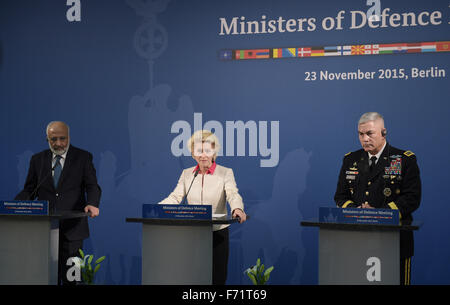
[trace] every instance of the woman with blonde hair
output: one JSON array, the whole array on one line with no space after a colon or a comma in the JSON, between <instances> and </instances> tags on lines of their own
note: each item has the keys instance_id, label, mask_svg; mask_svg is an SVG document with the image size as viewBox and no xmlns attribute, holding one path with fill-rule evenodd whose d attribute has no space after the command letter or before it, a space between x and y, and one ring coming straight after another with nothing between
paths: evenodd
<instances>
[{"instance_id":1,"label":"woman with blonde hair","mask_svg":"<svg viewBox=\"0 0 450 305\"><path fill-rule=\"evenodd\" d=\"M239 218L240 223L244 222L246 219L242 197L239 195L232 169L221 166L216 163L217 154L220 149L220 144L218 139L211 131L205 130L199 130L192 135L188 143L192 156L197 163L196 166L183 170L180 177L177 185L171 194L159 203L162 204L179 204L187 200L187 204L201 204L212 205L212 214L227 214L226 202L228 202L233 218ZM229 234L228 225L213 225L213 285L224 285L227 277L227 272L229 249ZM187 199L185 197L188 192Z\"/></svg>"}]
</instances>

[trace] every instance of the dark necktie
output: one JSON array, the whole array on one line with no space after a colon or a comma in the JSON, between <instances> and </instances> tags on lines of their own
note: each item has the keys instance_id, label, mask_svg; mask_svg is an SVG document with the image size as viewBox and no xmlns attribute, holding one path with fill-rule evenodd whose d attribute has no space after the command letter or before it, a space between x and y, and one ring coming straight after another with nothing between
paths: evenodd
<instances>
[{"instance_id":1,"label":"dark necktie","mask_svg":"<svg viewBox=\"0 0 450 305\"><path fill-rule=\"evenodd\" d=\"M62 170L61 164L60 162L61 156L59 155L57 155L54 167L54 173L53 178L55 190L57 187L58 183Z\"/></svg>"},{"instance_id":2,"label":"dark necktie","mask_svg":"<svg viewBox=\"0 0 450 305\"><path fill-rule=\"evenodd\" d=\"M376 163L377 158L376 156L372 156L370 159L371 162L369 168L370 171L373 171L374 168Z\"/></svg>"}]
</instances>

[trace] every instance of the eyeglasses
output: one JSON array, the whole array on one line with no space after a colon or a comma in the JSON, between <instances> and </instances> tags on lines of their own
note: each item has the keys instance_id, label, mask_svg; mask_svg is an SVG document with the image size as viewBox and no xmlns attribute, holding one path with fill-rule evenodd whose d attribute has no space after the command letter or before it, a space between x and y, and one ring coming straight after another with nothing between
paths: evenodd
<instances>
[{"instance_id":1,"label":"eyeglasses","mask_svg":"<svg viewBox=\"0 0 450 305\"><path fill-rule=\"evenodd\" d=\"M58 139L62 142L67 140L67 137L65 136L61 136L63 137L56 137L48 138L49 141L54 143L54 141L55 143Z\"/></svg>"}]
</instances>

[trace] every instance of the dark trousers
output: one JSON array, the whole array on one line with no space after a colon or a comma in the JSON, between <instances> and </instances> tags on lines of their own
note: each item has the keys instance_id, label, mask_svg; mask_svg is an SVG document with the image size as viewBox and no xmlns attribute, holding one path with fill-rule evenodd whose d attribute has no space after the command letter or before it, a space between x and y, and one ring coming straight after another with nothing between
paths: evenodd
<instances>
[{"instance_id":1,"label":"dark trousers","mask_svg":"<svg viewBox=\"0 0 450 305\"><path fill-rule=\"evenodd\" d=\"M65 238L60 234L59 241L58 265L58 285L75 285L78 283L74 281L68 281L67 276L66 277L68 271L74 264L67 265L67 260L72 257L80 257L79 251L77 250L82 249L83 245L83 240L70 241Z\"/></svg>"},{"instance_id":2,"label":"dark trousers","mask_svg":"<svg viewBox=\"0 0 450 305\"><path fill-rule=\"evenodd\" d=\"M413 257L410 257L406 258L401 258L400 261L400 285L410 285L411 279L411 258Z\"/></svg>"},{"instance_id":3,"label":"dark trousers","mask_svg":"<svg viewBox=\"0 0 450 305\"><path fill-rule=\"evenodd\" d=\"M227 273L229 252L229 231L228 226L227 228L213 232L213 260L212 285L225 285L227 277Z\"/></svg>"}]
</instances>

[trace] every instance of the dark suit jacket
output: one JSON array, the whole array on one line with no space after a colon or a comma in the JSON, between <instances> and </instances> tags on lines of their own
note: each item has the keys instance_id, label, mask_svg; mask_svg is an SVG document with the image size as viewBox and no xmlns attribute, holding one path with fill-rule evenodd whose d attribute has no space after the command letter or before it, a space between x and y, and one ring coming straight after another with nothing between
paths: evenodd
<instances>
[{"instance_id":1,"label":"dark suit jacket","mask_svg":"<svg viewBox=\"0 0 450 305\"><path fill-rule=\"evenodd\" d=\"M398 209L400 213L401 221L407 223L412 221L412 214L419 206L421 199L421 183L420 174L415 155L413 152L401 150L391 146L387 143L385 148L371 173L369 169L368 153L362 149L345 155L341 169L334 199L338 207L357 207L366 202L375 208L394 209ZM400 249L402 257L408 257L412 256L414 252L413 235L412 231L401 231L400 237L401 247Z\"/></svg>"},{"instance_id":2,"label":"dark suit jacket","mask_svg":"<svg viewBox=\"0 0 450 305\"><path fill-rule=\"evenodd\" d=\"M16 196L16 200L48 200L50 211L54 213L66 211L84 211L85 206L89 204L98 207L100 202L101 190L97 183L96 172L92 162L92 154L88 152L70 145L59 181L56 190L53 184L53 179L51 171L52 167L52 152L48 149L32 156L26 181L23 190ZM89 230L87 217L64 220L60 221L60 233L69 240L81 240L89 237Z\"/></svg>"}]
</instances>

